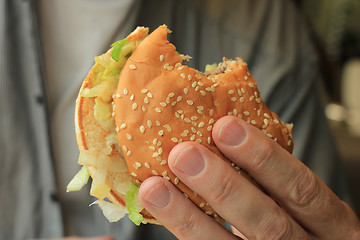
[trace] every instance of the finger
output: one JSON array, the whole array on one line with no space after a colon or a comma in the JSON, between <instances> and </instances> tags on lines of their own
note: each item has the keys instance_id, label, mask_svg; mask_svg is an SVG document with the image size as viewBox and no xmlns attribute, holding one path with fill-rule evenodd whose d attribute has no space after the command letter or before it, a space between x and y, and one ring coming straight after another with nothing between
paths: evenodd
<instances>
[{"instance_id":1,"label":"finger","mask_svg":"<svg viewBox=\"0 0 360 240\"><path fill-rule=\"evenodd\" d=\"M270 239L278 237L281 239L287 239L301 237L306 240L307 235L274 201L251 183L247 178L233 170L231 166L209 150L200 144L193 142L185 142L174 147L170 153L168 160L171 170L190 188L196 192L201 196L213 207L216 212L232 225L245 235L248 239Z\"/></svg>"},{"instance_id":2,"label":"finger","mask_svg":"<svg viewBox=\"0 0 360 240\"><path fill-rule=\"evenodd\" d=\"M354 229L359 229L356 215L352 211L346 204L339 200L335 194L316 176L301 162L282 148L259 130L239 118L229 117L224 117L215 124L213 131L213 138L219 150L233 162L245 170L272 196L299 222L306 228L319 238L334 239L339 239L354 233ZM341 229L339 226L347 225Z\"/></svg>"},{"instance_id":3,"label":"finger","mask_svg":"<svg viewBox=\"0 0 360 240\"><path fill-rule=\"evenodd\" d=\"M151 177L142 183L139 192L139 198L144 207L162 224L176 236L180 239L188 240L193 239L239 239L233 235L227 230L204 213L199 209L187 198L181 193L168 181L160 177Z\"/></svg>"}]
</instances>

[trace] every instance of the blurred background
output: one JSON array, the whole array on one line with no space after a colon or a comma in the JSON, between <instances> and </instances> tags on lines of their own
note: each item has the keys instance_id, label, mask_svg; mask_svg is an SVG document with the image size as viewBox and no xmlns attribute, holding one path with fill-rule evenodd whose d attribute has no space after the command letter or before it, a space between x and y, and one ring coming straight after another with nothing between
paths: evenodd
<instances>
[{"instance_id":1,"label":"blurred background","mask_svg":"<svg viewBox=\"0 0 360 240\"><path fill-rule=\"evenodd\" d=\"M354 207L360 217L360 0L297 0L297 5L302 11L307 20L321 58L323 75L324 77L322 82L324 91L322 94L326 115L331 127L341 155L345 164L350 193L352 194Z\"/></svg>"}]
</instances>

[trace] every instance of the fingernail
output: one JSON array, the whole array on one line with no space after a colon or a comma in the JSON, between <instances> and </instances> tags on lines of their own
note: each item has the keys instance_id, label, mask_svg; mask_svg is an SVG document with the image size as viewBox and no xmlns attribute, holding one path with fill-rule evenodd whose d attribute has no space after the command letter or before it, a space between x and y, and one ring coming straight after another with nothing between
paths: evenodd
<instances>
[{"instance_id":1,"label":"fingernail","mask_svg":"<svg viewBox=\"0 0 360 240\"><path fill-rule=\"evenodd\" d=\"M229 146L237 146L241 144L244 140L246 137L246 133L242 126L235 120L234 119L230 119L222 125L219 131L219 133L218 138L220 142Z\"/></svg>"},{"instance_id":2,"label":"fingernail","mask_svg":"<svg viewBox=\"0 0 360 240\"><path fill-rule=\"evenodd\" d=\"M146 196L146 201L147 201L152 205L157 208L164 208L169 204L170 200L170 192L166 185L162 183L161 183L154 185L151 190Z\"/></svg>"},{"instance_id":3,"label":"fingernail","mask_svg":"<svg viewBox=\"0 0 360 240\"><path fill-rule=\"evenodd\" d=\"M173 166L180 171L189 176L195 176L199 174L204 168L205 164L204 160L202 156L196 148L192 146L191 146L187 148L186 148L180 152L175 161Z\"/></svg>"}]
</instances>

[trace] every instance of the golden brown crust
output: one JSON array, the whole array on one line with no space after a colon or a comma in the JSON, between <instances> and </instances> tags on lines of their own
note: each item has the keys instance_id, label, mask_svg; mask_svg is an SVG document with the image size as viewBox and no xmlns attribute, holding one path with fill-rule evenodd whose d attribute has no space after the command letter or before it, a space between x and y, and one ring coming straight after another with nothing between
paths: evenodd
<instances>
[{"instance_id":1,"label":"golden brown crust","mask_svg":"<svg viewBox=\"0 0 360 240\"><path fill-rule=\"evenodd\" d=\"M227 73L206 77L193 69L181 64L182 59L173 46L167 39L168 30L166 26L160 26L139 45L128 60L121 74L117 90L117 96L114 100L115 104L115 117L120 145L125 148L124 155L131 175L139 184L151 176L162 176L173 183L206 213L218 220L221 220L205 200L188 188L171 172L167 164L167 160L170 150L177 144L184 141L198 141L215 153L223 160L229 162L219 151L211 138L212 125L221 117L231 114L242 118L263 131L288 151L292 151L293 145L291 134L291 127L281 122L276 114L271 112L265 105L262 100L255 81L249 72L246 64L240 59L232 61Z\"/></svg>"}]
</instances>

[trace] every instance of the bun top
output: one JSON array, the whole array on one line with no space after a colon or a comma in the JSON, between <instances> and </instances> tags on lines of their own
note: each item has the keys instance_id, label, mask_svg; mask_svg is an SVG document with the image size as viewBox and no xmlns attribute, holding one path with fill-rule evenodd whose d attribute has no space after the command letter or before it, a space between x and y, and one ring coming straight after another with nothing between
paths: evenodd
<instances>
[{"instance_id":1,"label":"bun top","mask_svg":"<svg viewBox=\"0 0 360 240\"><path fill-rule=\"evenodd\" d=\"M186 141L196 141L207 147L225 161L229 162L217 149L211 137L212 126L218 119L226 115L235 115L247 121L261 130L288 151L292 153L293 145L291 134L292 126L281 122L278 116L267 108L262 100L255 81L248 70L246 63L239 58L235 60L224 59L215 70L206 75L194 69L182 64L184 57L176 52L175 46L167 41L167 35L171 31L165 26L160 26L139 44L123 68L114 100L116 128L118 139L123 151L129 171L135 182L139 184L147 178L156 175L162 176L173 183L208 214L216 218L218 217L209 205L199 196L186 187L170 170L167 164L167 159L171 150L176 144Z\"/></svg>"}]
</instances>

